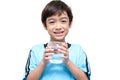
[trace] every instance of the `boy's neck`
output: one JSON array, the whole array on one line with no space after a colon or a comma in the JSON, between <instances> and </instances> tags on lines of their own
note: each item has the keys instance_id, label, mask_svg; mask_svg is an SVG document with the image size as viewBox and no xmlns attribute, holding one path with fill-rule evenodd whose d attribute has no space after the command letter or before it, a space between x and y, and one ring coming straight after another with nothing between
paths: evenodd
<instances>
[{"instance_id":1,"label":"boy's neck","mask_svg":"<svg viewBox=\"0 0 120 80\"><path fill-rule=\"evenodd\" d=\"M66 42L65 39L58 40L50 38L50 41L55 42Z\"/></svg>"},{"instance_id":2,"label":"boy's neck","mask_svg":"<svg viewBox=\"0 0 120 80\"><path fill-rule=\"evenodd\" d=\"M49 40L52 42L65 42L65 40Z\"/></svg>"}]
</instances>

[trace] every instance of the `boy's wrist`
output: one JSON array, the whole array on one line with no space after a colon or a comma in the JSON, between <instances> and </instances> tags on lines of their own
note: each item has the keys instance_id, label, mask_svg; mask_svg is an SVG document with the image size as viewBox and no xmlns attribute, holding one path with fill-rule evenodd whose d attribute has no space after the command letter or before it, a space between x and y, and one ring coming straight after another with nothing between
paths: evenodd
<instances>
[{"instance_id":1,"label":"boy's wrist","mask_svg":"<svg viewBox=\"0 0 120 80\"><path fill-rule=\"evenodd\" d=\"M68 60L64 62L66 65L69 65L70 61L71 60Z\"/></svg>"},{"instance_id":2,"label":"boy's wrist","mask_svg":"<svg viewBox=\"0 0 120 80\"><path fill-rule=\"evenodd\" d=\"M42 60L40 64L42 65L40 66L44 66L42 67L46 66L47 63L46 63Z\"/></svg>"}]
</instances>

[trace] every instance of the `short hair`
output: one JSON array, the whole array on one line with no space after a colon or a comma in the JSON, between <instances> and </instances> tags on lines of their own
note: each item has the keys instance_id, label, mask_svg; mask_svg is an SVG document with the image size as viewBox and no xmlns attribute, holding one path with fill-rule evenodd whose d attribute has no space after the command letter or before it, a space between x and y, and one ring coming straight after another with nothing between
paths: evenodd
<instances>
[{"instance_id":1,"label":"short hair","mask_svg":"<svg viewBox=\"0 0 120 80\"><path fill-rule=\"evenodd\" d=\"M45 26L46 28L46 19L51 16L54 15L58 14L59 15L60 15L64 12L66 12L69 18L70 25L73 19L73 15L71 9L67 4L60 0L53 0L47 4L43 10L41 16L41 20L42 22Z\"/></svg>"}]
</instances>

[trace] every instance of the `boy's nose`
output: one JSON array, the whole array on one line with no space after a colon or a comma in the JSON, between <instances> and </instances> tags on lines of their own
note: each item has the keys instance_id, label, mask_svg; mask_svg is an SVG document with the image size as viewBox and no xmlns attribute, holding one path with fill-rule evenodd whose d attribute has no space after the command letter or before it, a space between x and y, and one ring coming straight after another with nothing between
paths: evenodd
<instances>
[{"instance_id":1,"label":"boy's nose","mask_svg":"<svg viewBox=\"0 0 120 80\"><path fill-rule=\"evenodd\" d=\"M57 30L61 30L61 27L56 27L55 29Z\"/></svg>"},{"instance_id":2,"label":"boy's nose","mask_svg":"<svg viewBox=\"0 0 120 80\"><path fill-rule=\"evenodd\" d=\"M58 22L58 25L57 23L55 29L57 30L61 30L61 26Z\"/></svg>"}]
</instances>

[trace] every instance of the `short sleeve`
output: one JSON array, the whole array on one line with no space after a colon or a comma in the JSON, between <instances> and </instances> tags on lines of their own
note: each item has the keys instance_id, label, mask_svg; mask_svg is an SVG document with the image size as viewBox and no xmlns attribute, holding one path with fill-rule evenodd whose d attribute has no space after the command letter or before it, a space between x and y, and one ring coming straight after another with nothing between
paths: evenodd
<instances>
[{"instance_id":1,"label":"short sleeve","mask_svg":"<svg viewBox=\"0 0 120 80\"><path fill-rule=\"evenodd\" d=\"M90 80L91 72L90 65L87 59L87 56L86 58L86 70L87 68L86 72L85 72L88 78L88 80Z\"/></svg>"},{"instance_id":2,"label":"short sleeve","mask_svg":"<svg viewBox=\"0 0 120 80\"><path fill-rule=\"evenodd\" d=\"M26 79L29 73L33 70L34 70L37 65L35 55L33 50L31 49L29 53L29 54L25 68L25 75L23 80L27 80Z\"/></svg>"},{"instance_id":3,"label":"short sleeve","mask_svg":"<svg viewBox=\"0 0 120 80\"><path fill-rule=\"evenodd\" d=\"M88 61L86 53L85 53L81 47L80 47L79 51L79 55L78 59L79 59L77 62L78 67L84 72L85 72L86 76L87 74L88 80L90 80L91 72L90 65Z\"/></svg>"}]
</instances>

